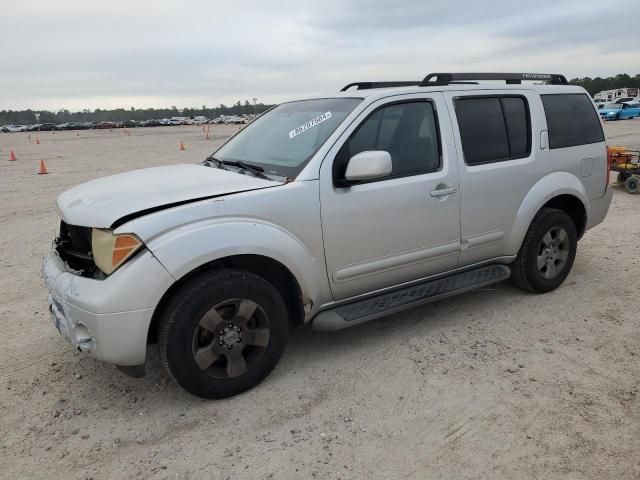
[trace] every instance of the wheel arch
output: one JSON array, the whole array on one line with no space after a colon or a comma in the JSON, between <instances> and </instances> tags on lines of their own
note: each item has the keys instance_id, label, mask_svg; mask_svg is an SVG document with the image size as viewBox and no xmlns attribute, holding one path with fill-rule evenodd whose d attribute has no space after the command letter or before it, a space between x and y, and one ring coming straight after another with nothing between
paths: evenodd
<instances>
[{"instance_id":1,"label":"wheel arch","mask_svg":"<svg viewBox=\"0 0 640 480\"><path fill-rule=\"evenodd\" d=\"M299 282L293 274L285 265L274 259L266 256L253 254L240 254L220 258L205 263L197 267L180 278L164 293L154 311L147 334L147 344L156 343L158 336L158 330L162 314L167 304L179 288L196 276L209 271L227 268L234 268L252 273L261 277L273 285L281 294L286 304L289 317L289 321L292 328L302 325L305 321L305 303Z\"/></svg>"},{"instance_id":2,"label":"wheel arch","mask_svg":"<svg viewBox=\"0 0 640 480\"><path fill-rule=\"evenodd\" d=\"M586 230L587 220L587 214L586 207L578 197L570 194L562 194L552 198L540 208L553 208L564 211L566 213L570 216L576 228L576 232L579 240L582 237Z\"/></svg>"},{"instance_id":3,"label":"wheel arch","mask_svg":"<svg viewBox=\"0 0 640 480\"><path fill-rule=\"evenodd\" d=\"M524 198L518 209L507 247L507 252L512 255L517 255L527 231L537 214L544 208L554 208L565 211L571 218L574 223L579 239L586 230L588 219L588 196L583 184L576 176L567 172L554 172L539 180L530 190ZM563 187L558 188L559 184Z\"/></svg>"}]
</instances>

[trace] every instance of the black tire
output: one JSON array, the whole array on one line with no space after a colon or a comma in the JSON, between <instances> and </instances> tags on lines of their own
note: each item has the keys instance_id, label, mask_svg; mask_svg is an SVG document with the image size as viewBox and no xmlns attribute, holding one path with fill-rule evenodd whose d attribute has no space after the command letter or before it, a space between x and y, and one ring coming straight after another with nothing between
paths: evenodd
<instances>
[{"instance_id":1,"label":"black tire","mask_svg":"<svg viewBox=\"0 0 640 480\"><path fill-rule=\"evenodd\" d=\"M239 270L226 269L203 273L188 281L177 290L162 313L159 331L159 348L160 358L172 378L188 392L203 398L225 398L245 391L260 383L273 369L282 355L289 334L289 324L286 306L279 292L269 283L257 275ZM210 357L217 359L207 366L208 358L198 366L196 357L211 347ZM256 305L255 310L246 318L240 312L242 303ZM205 321L213 315L216 323ZM263 333L258 343L256 331ZM239 363L244 366L245 370L234 367ZM238 363L237 354L243 357Z\"/></svg>"},{"instance_id":2,"label":"black tire","mask_svg":"<svg viewBox=\"0 0 640 480\"><path fill-rule=\"evenodd\" d=\"M616 180L617 184L624 187L626 181L630 176L631 174L624 172L618 172Z\"/></svg>"},{"instance_id":3,"label":"black tire","mask_svg":"<svg viewBox=\"0 0 640 480\"><path fill-rule=\"evenodd\" d=\"M632 175L627 178L624 184L625 190L629 193L633 194L637 194L640 193L640 176L634 175Z\"/></svg>"},{"instance_id":4,"label":"black tire","mask_svg":"<svg viewBox=\"0 0 640 480\"><path fill-rule=\"evenodd\" d=\"M535 293L543 293L551 291L561 285L568 275L572 267L575 258L577 247L577 235L575 225L567 213L561 210L549 208L544 208L535 217L528 230L516 259L512 266L512 282L521 289ZM555 264L551 253L547 254L543 244L548 233L553 241L553 231L559 233L564 230L566 237L556 250L566 256L560 264ZM539 267L539 258L546 258L548 262L543 267ZM549 270L545 271L553 264L554 276L550 276Z\"/></svg>"}]
</instances>

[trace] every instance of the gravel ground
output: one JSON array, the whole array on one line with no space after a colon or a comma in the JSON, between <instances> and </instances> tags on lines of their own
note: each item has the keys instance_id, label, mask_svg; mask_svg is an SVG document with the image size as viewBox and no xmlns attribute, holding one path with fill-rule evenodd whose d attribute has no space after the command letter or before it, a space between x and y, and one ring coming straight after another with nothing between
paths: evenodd
<instances>
[{"instance_id":1,"label":"gravel ground","mask_svg":"<svg viewBox=\"0 0 640 480\"><path fill-rule=\"evenodd\" d=\"M132 380L111 367L77 354L58 336L50 321L38 268L55 231L54 199L61 191L90 178L147 166L199 161L236 127L214 126L207 141L199 127L149 129L78 132L0 134L0 317L3 327L0 355L0 478L95 479L151 478L210 479L316 478L321 479L398 478L640 479L640 321L638 314L640 259L640 199L616 187L610 216L582 239L573 272L560 290L541 296L526 294L504 283L336 333L322 333L304 330L294 335L278 367L261 386L225 401L204 401L189 395L172 383L159 364L156 349L150 349L147 377ZM640 121L609 122L606 127L610 144L640 147ZM46 162L50 175L36 175L40 158ZM8 163L10 147L19 159ZM181 139L187 150L177 149Z\"/></svg>"}]
</instances>

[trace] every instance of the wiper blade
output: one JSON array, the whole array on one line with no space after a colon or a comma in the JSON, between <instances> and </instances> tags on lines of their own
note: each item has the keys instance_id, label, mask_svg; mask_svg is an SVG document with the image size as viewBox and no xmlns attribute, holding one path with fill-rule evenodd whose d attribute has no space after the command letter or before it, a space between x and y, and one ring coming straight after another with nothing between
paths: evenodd
<instances>
[{"instance_id":1,"label":"wiper blade","mask_svg":"<svg viewBox=\"0 0 640 480\"><path fill-rule=\"evenodd\" d=\"M257 177L268 180L272 180L270 177L263 173L265 168L259 166L246 163L242 161L221 160L220 163L224 165L236 166L250 172Z\"/></svg>"},{"instance_id":2,"label":"wiper blade","mask_svg":"<svg viewBox=\"0 0 640 480\"><path fill-rule=\"evenodd\" d=\"M219 168L224 169L222 161L216 158L211 155L205 159L203 163L206 164L210 163L214 163L217 168Z\"/></svg>"},{"instance_id":3,"label":"wiper blade","mask_svg":"<svg viewBox=\"0 0 640 480\"><path fill-rule=\"evenodd\" d=\"M246 170L250 170L258 172L264 172L264 168L259 166L246 163L242 161L238 161L222 160L221 163L225 165L228 165L240 167L245 169Z\"/></svg>"},{"instance_id":4,"label":"wiper blade","mask_svg":"<svg viewBox=\"0 0 640 480\"><path fill-rule=\"evenodd\" d=\"M247 163L242 161L228 160L220 160L211 155L207 157L203 163L214 163L216 167L221 169L228 170L224 167L227 165L237 167L250 172L257 177L268 180L273 181L273 178L264 173L264 168L260 166Z\"/></svg>"}]
</instances>

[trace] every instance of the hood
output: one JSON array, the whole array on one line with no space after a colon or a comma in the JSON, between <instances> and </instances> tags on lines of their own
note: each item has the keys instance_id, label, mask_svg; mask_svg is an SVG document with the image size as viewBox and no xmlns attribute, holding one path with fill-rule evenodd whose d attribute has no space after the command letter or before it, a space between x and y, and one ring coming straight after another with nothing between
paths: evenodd
<instances>
[{"instance_id":1,"label":"hood","mask_svg":"<svg viewBox=\"0 0 640 480\"><path fill-rule=\"evenodd\" d=\"M92 227L108 228L121 218L145 211L155 211L175 205L228 194L276 186L283 184L225 170L192 164L176 165L143 169L110 176L83 183L59 195L57 202L58 213L67 224Z\"/></svg>"}]
</instances>

